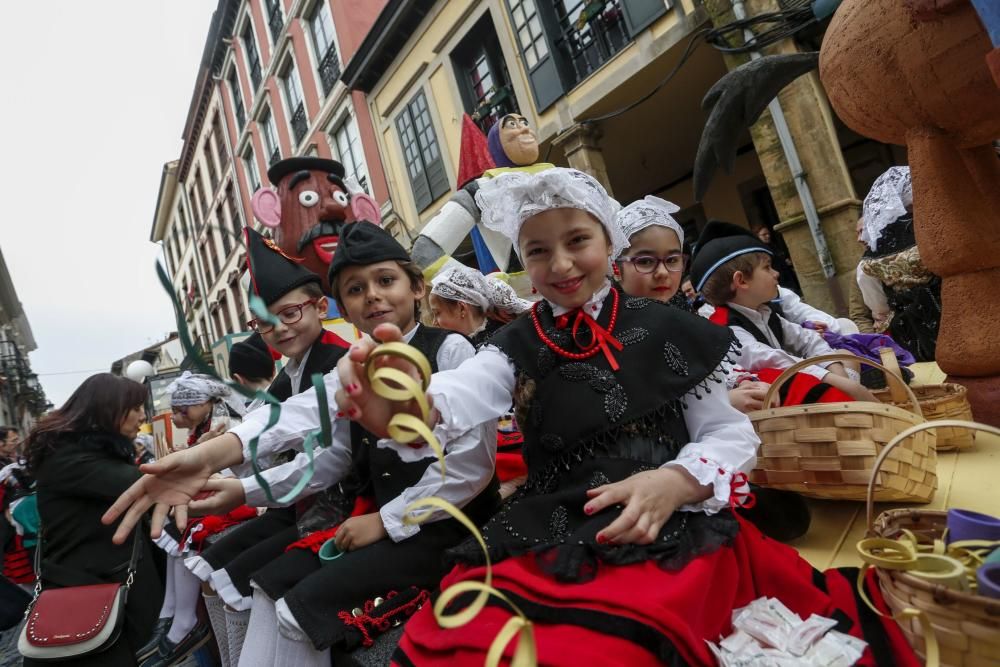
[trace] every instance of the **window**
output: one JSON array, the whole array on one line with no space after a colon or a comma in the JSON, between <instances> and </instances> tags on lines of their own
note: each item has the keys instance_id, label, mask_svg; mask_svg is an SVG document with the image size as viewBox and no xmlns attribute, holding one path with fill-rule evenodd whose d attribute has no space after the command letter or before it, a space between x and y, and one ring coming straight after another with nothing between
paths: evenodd
<instances>
[{"instance_id":1,"label":"window","mask_svg":"<svg viewBox=\"0 0 1000 667\"><path fill-rule=\"evenodd\" d=\"M610 0L606 2L589 2L585 0L551 0L554 4L561 34L556 41L557 46L572 66L575 83L584 79L606 62L631 40L620 0Z\"/></svg>"},{"instance_id":2,"label":"window","mask_svg":"<svg viewBox=\"0 0 1000 667\"><path fill-rule=\"evenodd\" d=\"M254 96L259 88L261 83L261 65L253 33L252 21L248 15L246 24L242 36L242 40L247 59L248 68L253 86Z\"/></svg>"},{"instance_id":3,"label":"window","mask_svg":"<svg viewBox=\"0 0 1000 667\"><path fill-rule=\"evenodd\" d=\"M230 91L232 97L235 116L238 124L238 131L242 131L246 121L245 111L235 67L229 72L228 80Z\"/></svg>"},{"instance_id":4,"label":"window","mask_svg":"<svg viewBox=\"0 0 1000 667\"><path fill-rule=\"evenodd\" d=\"M199 244L199 252L203 268L204 276L206 285L210 285L214 279L214 274L210 274L211 265L210 264L208 244L207 239L208 235L205 236Z\"/></svg>"},{"instance_id":5,"label":"window","mask_svg":"<svg viewBox=\"0 0 1000 667\"><path fill-rule=\"evenodd\" d=\"M273 166L281 157L273 115L270 109L265 110L259 121L263 137L265 152L268 157L268 165Z\"/></svg>"},{"instance_id":6,"label":"window","mask_svg":"<svg viewBox=\"0 0 1000 667\"><path fill-rule=\"evenodd\" d=\"M222 308L217 302L212 310L212 319L218 332L220 336L225 335L226 331L221 320L220 316Z\"/></svg>"},{"instance_id":7,"label":"window","mask_svg":"<svg viewBox=\"0 0 1000 667\"><path fill-rule=\"evenodd\" d=\"M277 42L284 26L284 21L281 10L280 0L265 0L265 4L267 13L268 24L273 43Z\"/></svg>"},{"instance_id":8,"label":"window","mask_svg":"<svg viewBox=\"0 0 1000 667\"><path fill-rule=\"evenodd\" d=\"M213 118L212 127L212 135L214 139L215 147L220 168L225 169L229 160L228 149L227 151L224 131L220 119L219 113L217 111Z\"/></svg>"},{"instance_id":9,"label":"window","mask_svg":"<svg viewBox=\"0 0 1000 667\"><path fill-rule=\"evenodd\" d=\"M209 321L204 315L200 318L201 326L201 335L199 336L199 340L195 341L196 348L200 346L202 350L207 350L209 347L209 340L213 337L211 327L210 329Z\"/></svg>"},{"instance_id":10,"label":"window","mask_svg":"<svg viewBox=\"0 0 1000 667\"><path fill-rule=\"evenodd\" d=\"M307 20L316 57L319 62L318 71L323 88L324 95L328 95L341 75L341 69L334 40L334 28L328 0L319 0L313 7Z\"/></svg>"},{"instance_id":11,"label":"window","mask_svg":"<svg viewBox=\"0 0 1000 667\"><path fill-rule=\"evenodd\" d=\"M227 186L225 192L225 202L231 226L240 238L242 237L242 222L239 214L237 208L234 187L231 181Z\"/></svg>"},{"instance_id":12,"label":"window","mask_svg":"<svg viewBox=\"0 0 1000 667\"><path fill-rule=\"evenodd\" d=\"M199 197L199 192L193 183L189 189L189 195L191 202L191 208L193 212L193 217L196 227L199 228L202 226L202 217L201 210L203 206L201 199Z\"/></svg>"},{"instance_id":13,"label":"window","mask_svg":"<svg viewBox=\"0 0 1000 667\"><path fill-rule=\"evenodd\" d=\"M289 58L289 62L282 75L282 82L291 118L291 125L296 145L301 142L308 130L308 120L305 113L301 87L293 61Z\"/></svg>"},{"instance_id":14,"label":"window","mask_svg":"<svg viewBox=\"0 0 1000 667\"><path fill-rule=\"evenodd\" d=\"M207 217L207 210L208 200L205 193L204 187L204 183L202 179L200 169L196 169L193 178L196 191L198 196L199 212L202 221Z\"/></svg>"},{"instance_id":15,"label":"window","mask_svg":"<svg viewBox=\"0 0 1000 667\"><path fill-rule=\"evenodd\" d=\"M211 142L209 137L206 141L203 147L203 151L210 184L211 184L211 191L213 195L218 190L219 180L218 174L212 154L211 147Z\"/></svg>"},{"instance_id":16,"label":"window","mask_svg":"<svg viewBox=\"0 0 1000 667\"><path fill-rule=\"evenodd\" d=\"M329 133L329 140L332 151L344 167L347 176L353 175L364 190L370 194L368 173L365 163L360 140L356 123L352 116L348 116L346 120Z\"/></svg>"},{"instance_id":17,"label":"window","mask_svg":"<svg viewBox=\"0 0 1000 667\"><path fill-rule=\"evenodd\" d=\"M208 248L208 252L212 265L213 275L212 279L205 282L210 283L214 281L214 277L218 275L220 271L220 266L218 248L213 230L209 229L206 234L205 241Z\"/></svg>"},{"instance_id":18,"label":"window","mask_svg":"<svg viewBox=\"0 0 1000 667\"><path fill-rule=\"evenodd\" d=\"M509 0L514 26L524 57L526 66L530 71L543 59L548 55L548 48L543 35L541 22L534 0ZM540 0L546 2L552 0Z\"/></svg>"},{"instance_id":19,"label":"window","mask_svg":"<svg viewBox=\"0 0 1000 667\"><path fill-rule=\"evenodd\" d=\"M438 145L429 110L424 93L421 91L409 102L395 121L403 150L409 178L418 210L423 210L439 197L450 190L448 179Z\"/></svg>"},{"instance_id":20,"label":"window","mask_svg":"<svg viewBox=\"0 0 1000 667\"><path fill-rule=\"evenodd\" d=\"M220 290L219 303L219 311L221 311L224 325L223 334L234 333L233 325L228 303L228 291L224 288Z\"/></svg>"},{"instance_id":21,"label":"window","mask_svg":"<svg viewBox=\"0 0 1000 667\"><path fill-rule=\"evenodd\" d=\"M504 115L515 112L519 110L501 48L490 16L488 12L467 34L451 56L466 111L485 133Z\"/></svg>"},{"instance_id":22,"label":"window","mask_svg":"<svg viewBox=\"0 0 1000 667\"><path fill-rule=\"evenodd\" d=\"M261 188L261 181L252 147L248 144L242 156L243 165L250 188L251 192L255 192Z\"/></svg>"},{"instance_id":23,"label":"window","mask_svg":"<svg viewBox=\"0 0 1000 667\"><path fill-rule=\"evenodd\" d=\"M241 329L246 321L250 319L243 300L243 293L240 287L238 275L229 283L229 288L233 295L233 302L236 310L238 323Z\"/></svg>"},{"instance_id":24,"label":"window","mask_svg":"<svg viewBox=\"0 0 1000 667\"><path fill-rule=\"evenodd\" d=\"M228 259L233 247L233 241L231 227L225 223L226 219L223 212L223 204L221 201L216 210L216 218L220 236L223 253L223 260Z\"/></svg>"}]
</instances>

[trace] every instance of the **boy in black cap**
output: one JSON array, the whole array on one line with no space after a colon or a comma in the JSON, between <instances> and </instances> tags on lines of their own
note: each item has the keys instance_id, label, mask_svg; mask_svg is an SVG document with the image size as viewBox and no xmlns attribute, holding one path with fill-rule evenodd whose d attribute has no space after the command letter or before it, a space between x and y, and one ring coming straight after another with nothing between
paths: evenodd
<instances>
[{"instance_id":1,"label":"boy in black cap","mask_svg":"<svg viewBox=\"0 0 1000 667\"><path fill-rule=\"evenodd\" d=\"M786 320L773 302L778 293L778 273L771 266L772 250L747 230L727 222L711 221L702 232L691 261L690 276L694 287L716 310L709 319L715 323L732 328L742 346L738 364L743 370L786 369L802 359L836 353L819 334ZM807 367L803 372L860 400L877 402L873 395L859 383L849 378L843 364L836 362Z\"/></svg>"},{"instance_id":2,"label":"boy in black cap","mask_svg":"<svg viewBox=\"0 0 1000 667\"><path fill-rule=\"evenodd\" d=\"M321 326L327 311L327 300L320 286L321 279L283 252L273 240L265 238L251 228L245 228L245 235L252 294L261 298L271 314L279 321L273 324L258 318L247 323L263 343L289 359L266 391L282 402L311 386L309 378L316 373L324 374L332 370L349 347L349 343ZM297 523L307 508L303 506L272 509L229 534L197 556L188 559L187 565L205 584L206 602L222 652L230 665L237 664L248 620L252 594L250 579L252 573L283 553L286 547L301 537ZM261 459L262 468L271 462ZM240 472L249 475L248 467Z\"/></svg>"},{"instance_id":3,"label":"boy in black cap","mask_svg":"<svg viewBox=\"0 0 1000 667\"><path fill-rule=\"evenodd\" d=\"M264 390L271 384L275 375L275 359L270 349L264 341L260 333L254 332L251 336L234 344L230 350L229 359L229 374L238 383L251 391ZM256 407L255 399L247 399L247 405Z\"/></svg>"}]
</instances>

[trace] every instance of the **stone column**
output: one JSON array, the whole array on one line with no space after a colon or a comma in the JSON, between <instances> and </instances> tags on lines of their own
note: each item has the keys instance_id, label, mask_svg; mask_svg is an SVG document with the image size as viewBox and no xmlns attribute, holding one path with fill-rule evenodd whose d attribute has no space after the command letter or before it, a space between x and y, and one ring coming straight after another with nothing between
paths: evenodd
<instances>
[{"instance_id":1,"label":"stone column","mask_svg":"<svg viewBox=\"0 0 1000 667\"><path fill-rule=\"evenodd\" d=\"M594 125L577 123L556 137L553 142L556 147L563 151L569 164L569 166L592 176L600 182L611 196L613 195L602 150L599 145L599 140L601 136L600 129Z\"/></svg>"},{"instance_id":2,"label":"stone column","mask_svg":"<svg viewBox=\"0 0 1000 667\"><path fill-rule=\"evenodd\" d=\"M861 205L842 154L826 95L816 75L810 74L796 80L779 94L779 99L811 190L836 270L836 279L846 303L862 249L856 241L855 226L861 212ZM780 220L776 229L784 238L803 289L805 300L820 309L843 316L848 314L835 307L834 294L823 272L795 185L769 111L765 111L749 131ZM714 26L725 25L735 20L730 0L704 0ZM750 16L781 9L775 0L746 0L746 10ZM796 52L797 48L790 39L766 49L765 55ZM749 56L724 56L727 67L733 69L749 60Z\"/></svg>"}]
</instances>

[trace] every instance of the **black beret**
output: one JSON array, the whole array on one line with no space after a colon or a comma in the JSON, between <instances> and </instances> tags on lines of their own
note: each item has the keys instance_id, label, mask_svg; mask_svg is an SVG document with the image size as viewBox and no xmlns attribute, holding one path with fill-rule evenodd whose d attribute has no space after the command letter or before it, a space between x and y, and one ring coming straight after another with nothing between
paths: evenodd
<instances>
[{"instance_id":1,"label":"black beret","mask_svg":"<svg viewBox=\"0 0 1000 667\"><path fill-rule=\"evenodd\" d=\"M772 250L748 230L734 224L712 219L702 231L694 248L689 273L693 286L699 292L712 274L727 262L741 255L757 252L773 254Z\"/></svg>"},{"instance_id":2,"label":"black beret","mask_svg":"<svg viewBox=\"0 0 1000 667\"><path fill-rule=\"evenodd\" d=\"M330 266L328 275L331 285L336 274L348 265L368 265L390 260L403 261L410 261L410 256L400 243L388 232L378 225L365 220L344 225Z\"/></svg>"},{"instance_id":3,"label":"black beret","mask_svg":"<svg viewBox=\"0 0 1000 667\"><path fill-rule=\"evenodd\" d=\"M269 379L273 377L275 369L275 362L269 349L259 333L253 333L251 336L233 345L230 351L229 362L230 374L238 373L244 377L256 379L264 378Z\"/></svg>"}]
</instances>

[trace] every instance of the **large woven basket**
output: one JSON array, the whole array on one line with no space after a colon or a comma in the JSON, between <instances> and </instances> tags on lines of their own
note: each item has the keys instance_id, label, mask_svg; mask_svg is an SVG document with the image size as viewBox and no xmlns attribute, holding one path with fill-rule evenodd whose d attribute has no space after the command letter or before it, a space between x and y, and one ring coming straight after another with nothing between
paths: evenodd
<instances>
[{"instance_id":1,"label":"large woven basket","mask_svg":"<svg viewBox=\"0 0 1000 667\"><path fill-rule=\"evenodd\" d=\"M997 667L1000 663L1000 600L956 591L909 574L905 571L877 567L876 572L884 599L898 619L906 609L915 609L924 613L940 649L941 665L949 667ZM867 499L868 537L900 538L903 530L909 530L923 543L942 538L946 525L947 512L912 509L898 509L882 512L873 523L873 488ZM982 431L1000 435L1000 429L971 422L945 420L941 422L926 422L902 433L883 449L883 458L903 441L925 429L946 428ZM921 656L926 657L925 633L917 619L899 620L900 627L911 645ZM874 470L878 470L881 461L877 461Z\"/></svg>"},{"instance_id":2,"label":"large woven basket","mask_svg":"<svg viewBox=\"0 0 1000 667\"><path fill-rule=\"evenodd\" d=\"M878 364L851 355L835 354L804 360L785 370L770 387L765 403L770 406L779 388L802 368L824 361L859 361L884 371L890 383L895 382L908 393L913 413L895 405L860 401L779 407L752 412L749 416L761 440L756 467L751 474L750 481L761 486L792 491L814 498L853 500L864 500L876 457L895 436L910 427L924 422L919 402L900 377ZM877 476L876 500L926 502L932 498L937 485L935 435L927 431L923 431L896 449Z\"/></svg>"},{"instance_id":3,"label":"large woven basket","mask_svg":"<svg viewBox=\"0 0 1000 667\"><path fill-rule=\"evenodd\" d=\"M967 389L958 383L941 383L935 384L912 386L911 389L918 400L925 419L929 421L942 420L955 420L972 421L973 417L971 407L967 398ZM974 445L975 431L957 428L940 428L936 430L938 451L943 451L967 449ZM908 406L908 396L896 385L890 383L888 388L873 392L880 401L902 407ZM882 364L899 375L899 369L895 354L890 349L884 348L881 352Z\"/></svg>"}]
</instances>

